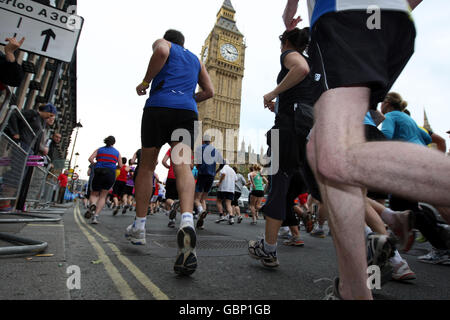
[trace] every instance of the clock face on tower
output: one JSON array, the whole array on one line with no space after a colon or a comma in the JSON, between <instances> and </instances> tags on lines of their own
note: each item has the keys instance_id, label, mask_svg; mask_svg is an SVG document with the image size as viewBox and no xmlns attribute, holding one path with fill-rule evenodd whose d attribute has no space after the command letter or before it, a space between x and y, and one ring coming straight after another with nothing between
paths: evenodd
<instances>
[{"instance_id":1,"label":"clock face on tower","mask_svg":"<svg viewBox=\"0 0 450 320\"><path fill-rule=\"evenodd\" d=\"M220 49L221 54L225 60L232 62L236 61L238 57L238 51L235 46L231 45L233 44L225 43L227 44L223 44Z\"/></svg>"}]
</instances>

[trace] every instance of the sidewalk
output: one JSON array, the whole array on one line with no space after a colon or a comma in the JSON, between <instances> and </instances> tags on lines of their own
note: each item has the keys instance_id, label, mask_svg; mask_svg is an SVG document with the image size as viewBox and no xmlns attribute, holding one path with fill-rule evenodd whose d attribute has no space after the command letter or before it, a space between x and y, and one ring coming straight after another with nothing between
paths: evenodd
<instances>
[{"instance_id":1,"label":"sidewalk","mask_svg":"<svg viewBox=\"0 0 450 320\"><path fill-rule=\"evenodd\" d=\"M67 267L66 262L64 225L63 220L56 222L3 223L1 221L7 219L27 219L23 216L5 215L0 215L0 232L39 241L47 242L48 246L44 252L13 255L0 255L0 284L0 300L61 300L70 299L69 291L66 285L66 282L69 276L66 272ZM30 210L30 213L47 217L56 218L61 217L72 210L73 203L49 207L44 210ZM0 248L4 247L15 246L15 244L0 240ZM39 254L49 255L39 257Z\"/></svg>"}]
</instances>

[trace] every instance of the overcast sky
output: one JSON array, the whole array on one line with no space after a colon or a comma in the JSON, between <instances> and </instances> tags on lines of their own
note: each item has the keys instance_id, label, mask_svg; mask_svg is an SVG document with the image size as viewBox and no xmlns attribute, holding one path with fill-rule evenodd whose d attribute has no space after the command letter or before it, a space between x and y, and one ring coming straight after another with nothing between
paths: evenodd
<instances>
[{"instance_id":1,"label":"overcast sky","mask_svg":"<svg viewBox=\"0 0 450 320\"><path fill-rule=\"evenodd\" d=\"M199 56L203 43L213 28L223 0L171 0L163 1L135 0L127 2L115 0L98 0L94 1L79 1L78 14L85 19L78 47L77 117L83 126L79 131L75 149L80 155L77 162L81 179L86 177L88 158L94 150L103 145L103 138L113 134L117 139L116 147L124 157L130 158L140 146L140 123L143 107L147 97L137 95L134 88L143 80L152 50L152 43L163 35L166 30L172 28L180 30L186 37L185 47ZM242 93L240 141L251 142L257 153L265 142L264 133L273 125L274 115L263 107L263 95L274 88L279 70L280 45L278 37L284 30L281 16L287 0L231 0L236 12L237 27L244 34L247 47ZM447 148L450 144L446 131L450 129L450 110L447 104L450 99L449 79L450 71L448 60L450 48L450 26L448 22L449 2L440 0L438 11L432 1L426 0L413 12L418 34L416 41L416 52L392 90L399 92L408 103L413 118L422 126L424 107L433 130L447 140ZM299 27L309 26L305 1L301 1L299 12L304 20ZM162 179L166 178L166 170L158 164L157 171Z\"/></svg>"}]
</instances>

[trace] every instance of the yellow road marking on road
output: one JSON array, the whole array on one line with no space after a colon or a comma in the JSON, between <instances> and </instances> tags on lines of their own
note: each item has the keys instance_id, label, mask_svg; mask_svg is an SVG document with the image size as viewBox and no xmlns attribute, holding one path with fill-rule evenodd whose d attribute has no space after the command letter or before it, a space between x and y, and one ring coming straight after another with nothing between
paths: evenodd
<instances>
[{"instance_id":1,"label":"yellow road marking on road","mask_svg":"<svg viewBox=\"0 0 450 320\"><path fill-rule=\"evenodd\" d=\"M93 247L97 253L99 260L102 260L104 266L108 274L114 283L119 292L121 296L124 300L137 300L138 298L128 284L121 275L117 268L113 264L101 246L96 240L82 224L79 219L77 212L79 213L78 205L74 210L74 214L75 220L79 227Z\"/></svg>"},{"instance_id":2,"label":"yellow road marking on road","mask_svg":"<svg viewBox=\"0 0 450 320\"><path fill-rule=\"evenodd\" d=\"M144 273L125 256L121 252L107 237L103 235L94 228L86 224L84 220L82 220L86 225L86 226L106 243L115 254L119 261L122 262L141 284L158 300L169 300L168 296L161 291ZM77 206L77 211L80 218L81 214L79 207Z\"/></svg>"}]
</instances>

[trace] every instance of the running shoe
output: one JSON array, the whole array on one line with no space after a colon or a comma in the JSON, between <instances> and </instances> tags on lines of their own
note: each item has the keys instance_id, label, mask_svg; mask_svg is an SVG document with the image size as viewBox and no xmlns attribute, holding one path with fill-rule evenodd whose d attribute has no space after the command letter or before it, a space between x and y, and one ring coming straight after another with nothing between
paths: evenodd
<instances>
[{"instance_id":1,"label":"running shoe","mask_svg":"<svg viewBox=\"0 0 450 320\"><path fill-rule=\"evenodd\" d=\"M291 237L289 240L285 240L283 243L284 245L289 246L298 246L303 247L304 245L304 241L301 240L300 237L296 238L297 237Z\"/></svg>"},{"instance_id":2,"label":"running shoe","mask_svg":"<svg viewBox=\"0 0 450 320\"><path fill-rule=\"evenodd\" d=\"M288 228L287 230L280 230L278 234L278 237L282 239L290 239L292 236L291 232Z\"/></svg>"},{"instance_id":3,"label":"running shoe","mask_svg":"<svg viewBox=\"0 0 450 320\"><path fill-rule=\"evenodd\" d=\"M227 220L226 219L223 215L220 215L219 219L215 221L215 223L219 223Z\"/></svg>"},{"instance_id":4,"label":"running shoe","mask_svg":"<svg viewBox=\"0 0 450 320\"><path fill-rule=\"evenodd\" d=\"M259 240L254 241L254 240L249 241L248 246L248 250L250 257L261 261L263 265L270 268L274 268L279 266L279 262L277 258L277 254L276 251L274 252L267 253L264 249L264 240L263 239Z\"/></svg>"},{"instance_id":5,"label":"running shoe","mask_svg":"<svg viewBox=\"0 0 450 320\"><path fill-rule=\"evenodd\" d=\"M416 233L416 237L415 241L420 243L424 243L428 241L418 230Z\"/></svg>"},{"instance_id":6,"label":"running shoe","mask_svg":"<svg viewBox=\"0 0 450 320\"><path fill-rule=\"evenodd\" d=\"M414 216L410 210L399 212L394 212L392 215L394 222L389 225L390 228L394 233L398 240L398 251L406 252L410 250L414 242L415 238L415 234L413 229L414 221Z\"/></svg>"},{"instance_id":7,"label":"running shoe","mask_svg":"<svg viewBox=\"0 0 450 320\"><path fill-rule=\"evenodd\" d=\"M230 217L228 221L229 224L232 225L234 224L234 218L232 217Z\"/></svg>"},{"instance_id":8,"label":"running shoe","mask_svg":"<svg viewBox=\"0 0 450 320\"><path fill-rule=\"evenodd\" d=\"M420 262L432 264L437 264L450 265L450 250L440 250L433 247L429 253L425 255L421 256L420 256L416 259Z\"/></svg>"},{"instance_id":9,"label":"running shoe","mask_svg":"<svg viewBox=\"0 0 450 320\"><path fill-rule=\"evenodd\" d=\"M257 221L253 221L249 223L251 224L249 225L257 225Z\"/></svg>"},{"instance_id":10,"label":"running shoe","mask_svg":"<svg viewBox=\"0 0 450 320\"><path fill-rule=\"evenodd\" d=\"M175 220L170 220L168 224L168 227L171 228L175 228Z\"/></svg>"},{"instance_id":11,"label":"running shoe","mask_svg":"<svg viewBox=\"0 0 450 320\"><path fill-rule=\"evenodd\" d=\"M339 279L340 278L336 277L333 282L333 285L327 288L325 292L325 296L323 300L343 300L339 293Z\"/></svg>"},{"instance_id":12,"label":"running shoe","mask_svg":"<svg viewBox=\"0 0 450 320\"><path fill-rule=\"evenodd\" d=\"M325 238L326 236L324 231L322 230L324 229L319 228L317 224L312 231L310 233L311 236L319 238Z\"/></svg>"},{"instance_id":13,"label":"running shoe","mask_svg":"<svg viewBox=\"0 0 450 320\"><path fill-rule=\"evenodd\" d=\"M86 219L90 219L94 214L96 210L96 206L97 205L93 204L91 205L90 205L88 209L85 213L84 216Z\"/></svg>"},{"instance_id":14,"label":"running shoe","mask_svg":"<svg viewBox=\"0 0 450 320\"><path fill-rule=\"evenodd\" d=\"M126 228L126 232L125 235L126 239L130 241L134 245L144 245L146 244L145 229L137 229L133 228L133 224Z\"/></svg>"},{"instance_id":15,"label":"running shoe","mask_svg":"<svg viewBox=\"0 0 450 320\"><path fill-rule=\"evenodd\" d=\"M237 222L239 225L241 223L243 219L242 216L239 216Z\"/></svg>"},{"instance_id":16,"label":"running shoe","mask_svg":"<svg viewBox=\"0 0 450 320\"><path fill-rule=\"evenodd\" d=\"M172 205L171 211L170 211L169 215L169 219L175 219L177 212L178 208L179 200L176 200Z\"/></svg>"},{"instance_id":17,"label":"running shoe","mask_svg":"<svg viewBox=\"0 0 450 320\"><path fill-rule=\"evenodd\" d=\"M125 214L128 209L129 206L127 205L125 205L122 211L122 214Z\"/></svg>"},{"instance_id":18,"label":"running shoe","mask_svg":"<svg viewBox=\"0 0 450 320\"><path fill-rule=\"evenodd\" d=\"M310 213L309 212L305 212L301 217L301 219L305 228L306 232L309 233L313 231L314 226L312 218Z\"/></svg>"},{"instance_id":19,"label":"running shoe","mask_svg":"<svg viewBox=\"0 0 450 320\"><path fill-rule=\"evenodd\" d=\"M381 268L389 262L389 258L394 257L395 247L395 239L391 236L383 235L381 234L371 233L366 236L367 254L367 260L368 266L373 265L377 265Z\"/></svg>"},{"instance_id":20,"label":"running shoe","mask_svg":"<svg viewBox=\"0 0 450 320\"><path fill-rule=\"evenodd\" d=\"M196 228L201 229L203 228L204 222L205 219L207 215L207 211L205 209L203 212L199 214L199 217L196 224Z\"/></svg>"},{"instance_id":21,"label":"running shoe","mask_svg":"<svg viewBox=\"0 0 450 320\"><path fill-rule=\"evenodd\" d=\"M98 224L99 223L98 220L98 216L96 215L94 215L91 220L91 224Z\"/></svg>"},{"instance_id":22,"label":"running shoe","mask_svg":"<svg viewBox=\"0 0 450 320\"><path fill-rule=\"evenodd\" d=\"M183 275L190 275L196 271L197 265L197 258L195 249L196 245L196 234L194 228L188 225L179 229L177 235L178 252L176 260L174 266L174 270L176 274Z\"/></svg>"},{"instance_id":23,"label":"running shoe","mask_svg":"<svg viewBox=\"0 0 450 320\"><path fill-rule=\"evenodd\" d=\"M112 212L113 216L117 215L118 212L120 208L118 207L120 206L117 206L113 207L113 214Z\"/></svg>"},{"instance_id":24,"label":"running shoe","mask_svg":"<svg viewBox=\"0 0 450 320\"><path fill-rule=\"evenodd\" d=\"M416 279L416 275L409 267L408 263L404 260L403 260L397 265L393 265L392 279L401 281L408 280L414 280Z\"/></svg>"}]
</instances>

